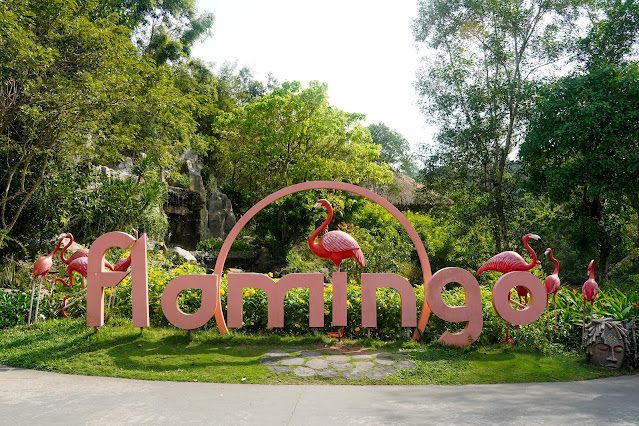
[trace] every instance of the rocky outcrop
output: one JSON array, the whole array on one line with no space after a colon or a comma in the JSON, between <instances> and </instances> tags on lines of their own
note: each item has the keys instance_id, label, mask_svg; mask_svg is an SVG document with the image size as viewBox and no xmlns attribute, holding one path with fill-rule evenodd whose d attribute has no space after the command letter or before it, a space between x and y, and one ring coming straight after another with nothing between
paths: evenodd
<instances>
[{"instance_id":1,"label":"rocky outcrop","mask_svg":"<svg viewBox=\"0 0 639 426\"><path fill-rule=\"evenodd\" d=\"M208 213L200 193L187 189L172 187L168 187L168 200L164 207L164 211L168 219L169 228L168 243L171 245L175 245L183 247L189 250L194 250L197 244L200 240L205 239L208 232Z\"/></svg>"},{"instance_id":2,"label":"rocky outcrop","mask_svg":"<svg viewBox=\"0 0 639 426\"><path fill-rule=\"evenodd\" d=\"M235 216L232 209L232 205L230 200L224 193L212 193L207 200L208 220L207 225L209 233L208 238L224 238L230 231L236 223Z\"/></svg>"}]
</instances>

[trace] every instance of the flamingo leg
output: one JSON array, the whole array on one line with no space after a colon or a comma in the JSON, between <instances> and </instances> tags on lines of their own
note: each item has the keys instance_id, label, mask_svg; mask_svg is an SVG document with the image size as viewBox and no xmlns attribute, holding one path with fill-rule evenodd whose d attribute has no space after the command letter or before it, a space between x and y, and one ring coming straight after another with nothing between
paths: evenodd
<instances>
[{"instance_id":1,"label":"flamingo leg","mask_svg":"<svg viewBox=\"0 0 639 426\"><path fill-rule=\"evenodd\" d=\"M554 318L556 322L557 313L556 310L556 293L554 293L553 296L553 304Z\"/></svg>"},{"instance_id":2,"label":"flamingo leg","mask_svg":"<svg viewBox=\"0 0 639 426\"><path fill-rule=\"evenodd\" d=\"M591 323L593 319L593 310L594 298L591 302L590 319Z\"/></svg>"},{"instance_id":3,"label":"flamingo leg","mask_svg":"<svg viewBox=\"0 0 639 426\"><path fill-rule=\"evenodd\" d=\"M80 301L86 297L86 289L82 289L70 295L65 297L63 300L63 304L62 315L64 318L68 318L68 316L66 313L66 309L72 306ZM84 294L72 302L68 304L67 305L67 300L81 293L85 293Z\"/></svg>"},{"instance_id":4,"label":"flamingo leg","mask_svg":"<svg viewBox=\"0 0 639 426\"><path fill-rule=\"evenodd\" d=\"M41 292L43 276L41 276L38 288L38 295L35 310L34 323L37 322L38 318L38 314L41 297Z\"/></svg>"},{"instance_id":5,"label":"flamingo leg","mask_svg":"<svg viewBox=\"0 0 639 426\"><path fill-rule=\"evenodd\" d=\"M32 311L34 295L35 287L35 281L36 277L35 276L32 280L31 296L29 309L28 320L28 324L31 324Z\"/></svg>"},{"instance_id":6,"label":"flamingo leg","mask_svg":"<svg viewBox=\"0 0 639 426\"><path fill-rule=\"evenodd\" d=\"M113 290L109 296L109 302L108 300L107 308L111 309L113 308L115 303L117 290L119 287L120 286L116 286Z\"/></svg>"}]
</instances>

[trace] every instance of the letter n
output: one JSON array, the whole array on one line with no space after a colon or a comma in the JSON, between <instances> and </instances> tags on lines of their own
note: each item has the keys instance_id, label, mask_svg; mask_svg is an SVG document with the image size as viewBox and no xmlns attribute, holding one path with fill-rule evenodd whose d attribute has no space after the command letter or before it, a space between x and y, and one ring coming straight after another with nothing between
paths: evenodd
<instances>
[{"instance_id":1,"label":"letter n","mask_svg":"<svg viewBox=\"0 0 639 426\"><path fill-rule=\"evenodd\" d=\"M377 288L384 287L391 288L399 292L401 299L401 327L415 327L417 323L416 316L416 297L415 292L411 284L404 278L396 274L386 273L376 273L374 274L364 273L361 276L362 288L362 327L377 327L376 302L376 292Z\"/></svg>"},{"instance_id":2,"label":"letter n","mask_svg":"<svg viewBox=\"0 0 639 426\"><path fill-rule=\"evenodd\" d=\"M229 327L236 328L242 327L243 321L243 288L258 288L266 292L268 307L268 327L284 327L284 298L287 291L294 288L309 288L309 327L324 327L324 275L320 273L297 273L287 275L276 282L266 275L255 273L242 273L238 274L228 274L227 322Z\"/></svg>"}]
</instances>

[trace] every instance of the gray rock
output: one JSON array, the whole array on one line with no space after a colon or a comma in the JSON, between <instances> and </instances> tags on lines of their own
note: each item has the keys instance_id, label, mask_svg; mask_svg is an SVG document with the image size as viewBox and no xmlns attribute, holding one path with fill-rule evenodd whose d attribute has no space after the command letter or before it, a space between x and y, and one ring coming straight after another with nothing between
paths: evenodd
<instances>
[{"instance_id":1,"label":"gray rock","mask_svg":"<svg viewBox=\"0 0 639 426\"><path fill-rule=\"evenodd\" d=\"M304 350L300 349L293 348L289 349L286 349L287 354L288 353L292 353L301 352Z\"/></svg>"},{"instance_id":2,"label":"gray rock","mask_svg":"<svg viewBox=\"0 0 639 426\"><path fill-rule=\"evenodd\" d=\"M284 351L276 350L265 353L264 355L270 357L283 357L288 356L288 352Z\"/></svg>"},{"instance_id":3,"label":"gray rock","mask_svg":"<svg viewBox=\"0 0 639 426\"><path fill-rule=\"evenodd\" d=\"M350 356L344 355L330 355L332 356L327 356L326 359L327 360L331 362L347 362L351 360L352 359Z\"/></svg>"},{"instance_id":4,"label":"gray rock","mask_svg":"<svg viewBox=\"0 0 639 426\"><path fill-rule=\"evenodd\" d=\"M376 352L373 354L375 354L377 358L387 358L391 356L391 353L387 352Z\"/></svg>"},{"instance_id":5,"label":"gray rock","mask_svg":"<svg viewBox=\"0 0 639 426\"><path fill-rule=\"evenodd\" d=\"M365 354L360 354L356 355L352 355L352 358L355 360L369 360L373 358L373 355Z\"/></svg>"},{"instance_id":6,"label":"gray rock","mask_svg":"<svg viewBox=\"0 0 639 426\"><path fill-rule=\"evenodd\" d=\"M188 176L189 176L191 185L191 189L200 194L202 200L206 199L206 193L204 185L198 158L192 152L189 147L181 157L181 159L184 163L186 167Z\"/></svg>"},{"instance_id":7,"label":"gray rock","mask_svg":"<svg viewBox=\"0 0 639 426\"><path fill-rule=\"evenodd\" d=\"M368 371L365 374L367 378L375 380L379 380L384 378L389 374L384 372L377 369L373 369Z\"/></svg>"},{"instance_id":8,"label":"gray rock","mask_svg":"<svg viewBox=\"0 0 639 426\"><path fill-rule=\"evenodd\" d=\"M309 377L315 375L315 370L312 369L307 367L299 366L294 369L294 373L298 376L305 377Z\"/></svg>"},{"instance_id":9,"label":"gray rock","mask_svg":"<svg viewBox=\"0 0 639 426\"><path fill-rule=\"evenodd\" d=\"M349 379L361 379L363 376L363 372L359 370L355 369L347 371L346 371L342 373L343 376Z\"/></svg>"},{"instance_id":10,"label":"gray rock","mask_svg":"<svg viewBox=\"0 0 639 426\"><path fill-rule=\"evenodd\" d=\"M395 359L403 359L408 358L408 355L402 354L392 354L391 353L390 358Z\"/></svg>"},{"instance_id":11,"label":"gray rock","mask_svg":"<svg viewBox=\"0 0 639 426\"><path fill-rule=\"evenodd\" d=\"M170 252L171 252L176 254L182 258L186 261L191 261L197 263L197 260L193 254L192 254L188 251L180 247L171 247Z\"/></svg>"},{"instance_id":12,"label":"gray rock","mask_svg":"<svg viewBox=\"0 0 639 426\"><path fill-rule=\"evenodd\" d=\"M330 365L332 366L331 367L336 370L341 371L349 370L353 368L353 365L349 363L334 363Z\"/></svg>"},{"instance_id":13,"label":"gray rock","mask_svg":"<svg viewBox=\"0 0 639 426\"><path fill-rule=\"evenodd\" d=\"M290 371L290 367L286 366L278 365L273 365L268 367L269 369L270 370L276 373L283 373L288 372Z\"/></svg>"},{"instance_id":14,"label":"gray rock","mask_svg":"<svg viewBox=\"0 0 639 426\"><path fill-rule=\"evenodd\" d=\"M378 358L373 361L377 364L386 365L392 365L396 362L393 360L382 358Z\"/></svg>"},{"instance_id":15,"label":"gray rock","mask_svg":"<svg viewBox=\"0 0 639 426\"><path fill-rule=\"evenodd\" d=\"M329 364L328 361L321 359L316 358L310 360L306 362L306 366L317 370L322 369L327 369Z\"/></svg>"},{"instance_id":16,"label":"gray rock","mask_svg":"<svg viewBox=\"0 0 639 426\"><path fill-rule=\"evenodd\" d=\"M362 371L365 371L370 369L374 367L375 364L372 362L367 362L363 361L365 362L355 362L354 364L356 369L358 369Z\"/></svg>"},{"instance_id":17,"label":"gray rock","mask_svg":"<svg viewBox=\"0 0 639 426\"><path fill-rule=\"evenodd\" d=\"M383 372L388 374L392 374L396 372L398 370L393 366L387 366L383 365L385 366L380 366L376 367L376 369Z\"/></svg>"},{"instance_id":18,"label":"gray rock","mask_svg":"<svg viewBox=\"0 0 639 426\"><path fill-rule=\"evenodd\" d=\"M281 359L274 357L268 357L268 356L260 359L260 363L262 364L269 365L276 364Z\"/></svg>"},{"instance_id":19,"label":"gray rock","mask_svg":"<svg viewBox=\"0 0 639 426\"><path fill-rule=\"evenodd\" d=\"M282 358L281 363L283 365L300 365L304 364L304 359L300 357L294 357L290 358Z\"/></svg>"},{"instance_id":20,"label":"gray rock","mask_svg":"<svg viewBox=\"0 0 639 426\"><path fill-rule=\"evenodd\" d=\"M325 355L324 353L316 351L302 351L300 354L300 356L307 358L316 357L320 357Z\"/></svg>"},{"instance_id":21,"label":"gray rock","mask_svg":"<svg viewBox=\"0 0 639 426\"><path fill-rule=\"evenodd\" d=\"M405 360L398 362L396 365L397 368L408 369L416 368L417 366L413 361Z\"/></svg>"},{"instance_id":22,"label":"gray rock","mask_svg":"<svg viewBox=\"0 0 639 426\"><path fill-rule=\"evenodd\" d=\"M318 370L317 373L319 376L333 378L339 376L339 374L338 372L334 370L327 369L325 370Z\"/></svg>"}]
</instances>

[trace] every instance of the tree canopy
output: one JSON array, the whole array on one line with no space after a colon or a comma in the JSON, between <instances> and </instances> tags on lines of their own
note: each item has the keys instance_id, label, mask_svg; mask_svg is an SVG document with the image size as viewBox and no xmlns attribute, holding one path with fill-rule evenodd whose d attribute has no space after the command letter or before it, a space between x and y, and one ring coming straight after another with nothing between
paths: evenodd
<instances>
[{"instance_id":1,"label":"tree canopy","mask_svg":"<svg viewBox=\"0 0 639 426\"><path fill-rule=\"evenodd\" d=\"M379 146L370 143L370 133L361 125L362 115L339 110L329 104L326 85L313 82L304 90L299 82L285 82L271 92L216 118L213 130L219 134L218 148L228 151L227 161L218 171L218 183L232 182L262 196L288 185L310 180L338 180L355 183L370 180L387 183L391 177L389 166L376 164L374 160L379 156Z\"/></svg>"}]
</instances>

